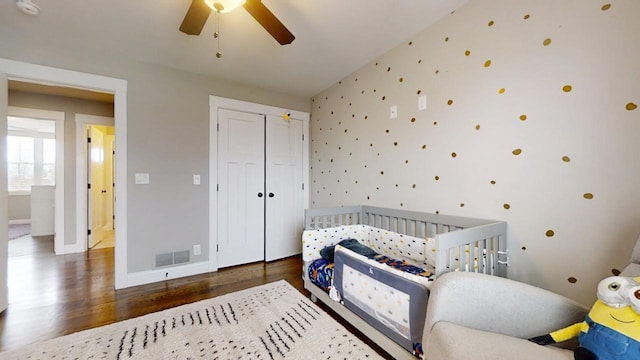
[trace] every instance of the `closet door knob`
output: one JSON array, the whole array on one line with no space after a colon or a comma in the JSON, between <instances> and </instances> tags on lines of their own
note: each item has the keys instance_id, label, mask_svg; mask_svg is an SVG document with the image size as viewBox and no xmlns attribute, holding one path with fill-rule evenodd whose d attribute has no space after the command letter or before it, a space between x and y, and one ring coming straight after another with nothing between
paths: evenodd
<instances>
[{"instance_id":1,"label":"closet door knob","mask_svg":"<svg viewBox=\"0 0 640 360\"><path fill-rule=\"evenodd\" d=\"M273 198L275 196L274 193L270 193L267 195L271 198Z\"/></svg>"},{"instance_id":2,"label":"closet door knob","mask_svg":"<svg viewBox=\"0 0 640 360\"><path fill-rule=\"evenodd\" d=\"M259 198L263 197L263 193L261 192L259 192L258 195Z\"/></svg>"}]
</instances>

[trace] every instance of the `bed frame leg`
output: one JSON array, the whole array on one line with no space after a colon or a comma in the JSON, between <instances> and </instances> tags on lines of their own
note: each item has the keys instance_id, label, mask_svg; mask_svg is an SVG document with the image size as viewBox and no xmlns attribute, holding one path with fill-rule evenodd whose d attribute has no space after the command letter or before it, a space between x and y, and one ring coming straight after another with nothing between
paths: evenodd
<instances>
[{"instance_id":1,"label":"bed frame leg","mask_svg":"<svg viewBox=\"0 0 640 360\"><path fill-rule=\"evenodd\" d=\"M311 302L312 300L315 304L317 301L318 300L316 295L312 294L310 296Z\"/></svg>"}]
</instances>

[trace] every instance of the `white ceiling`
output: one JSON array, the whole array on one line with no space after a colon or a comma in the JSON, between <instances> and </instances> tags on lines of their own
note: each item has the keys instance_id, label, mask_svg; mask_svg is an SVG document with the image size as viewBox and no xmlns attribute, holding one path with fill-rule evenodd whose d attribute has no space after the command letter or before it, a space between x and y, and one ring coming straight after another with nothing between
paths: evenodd
<instances>
[{"instance_id":1,"label":"white ceiling","mask_svg":"<svg viewBox=\"0 0 640 360\"><path fill-rule=\"evenodd\" d=\"M431 24L447 15L469 0L263 0L264 4L279 18L296 37L291 45L281 46L242 8L221 16L221 59L215 58L216 48L213 14L209 19L200 36L189 36L177 30L192 0L31 0L42 9L36 18L19 11L13 0L0 1L0 32L9 31L25 40L46 36L48 45L83 55L121 57L207 75L294 95L310 97L320 92L389 50L401 44Z\"/></svg>"}]
</instances>

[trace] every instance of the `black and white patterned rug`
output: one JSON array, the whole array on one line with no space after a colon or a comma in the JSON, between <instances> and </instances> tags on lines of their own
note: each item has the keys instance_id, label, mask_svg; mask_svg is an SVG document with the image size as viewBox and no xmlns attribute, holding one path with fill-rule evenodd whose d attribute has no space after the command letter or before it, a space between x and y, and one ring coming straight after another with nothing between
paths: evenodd
<instances>
[{"instance_id":1,"label":"black and white patterned rug","mask_svg":"<svg viewBox=\"0 0 640 360\"><path fill-rule=\"evenodd\" d=\"M379 355L324 312L285 281L276 282L120 322L33 344L13 351L0 353L0 359L232 359L382 359Z\"/></svg>"}]
</instances>

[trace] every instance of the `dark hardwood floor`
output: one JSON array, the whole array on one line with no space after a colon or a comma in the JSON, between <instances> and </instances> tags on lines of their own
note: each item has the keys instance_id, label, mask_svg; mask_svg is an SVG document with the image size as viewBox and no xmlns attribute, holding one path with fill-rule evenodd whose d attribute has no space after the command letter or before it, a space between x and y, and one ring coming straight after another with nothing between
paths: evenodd
<instances>
[{"instance_id":1,"label":"dark hardwood floor","mask_svg":"<svg viewBox=\"0 0 640 360\"><path fill-rule=\"evenodd\" d=\"M283 279L287 281L305 295L310 295L303 287L301 275L302 261L300 255L268 263L256 263L223 269L210 273L114 291L113 248L92 250L87 253L55 256L53 252L53 241L51 237L25 237L9 242L8 276L9 306L0 316L0 351L12 349L40 340L49 339L87 329L100 326L220 295ZM382 350L361 335L344 321L339 321L346 327L368 343L376 351L388 357ZM329 309L319 303L322 308L337 318Z\"/></svg>"}]
</instances>

